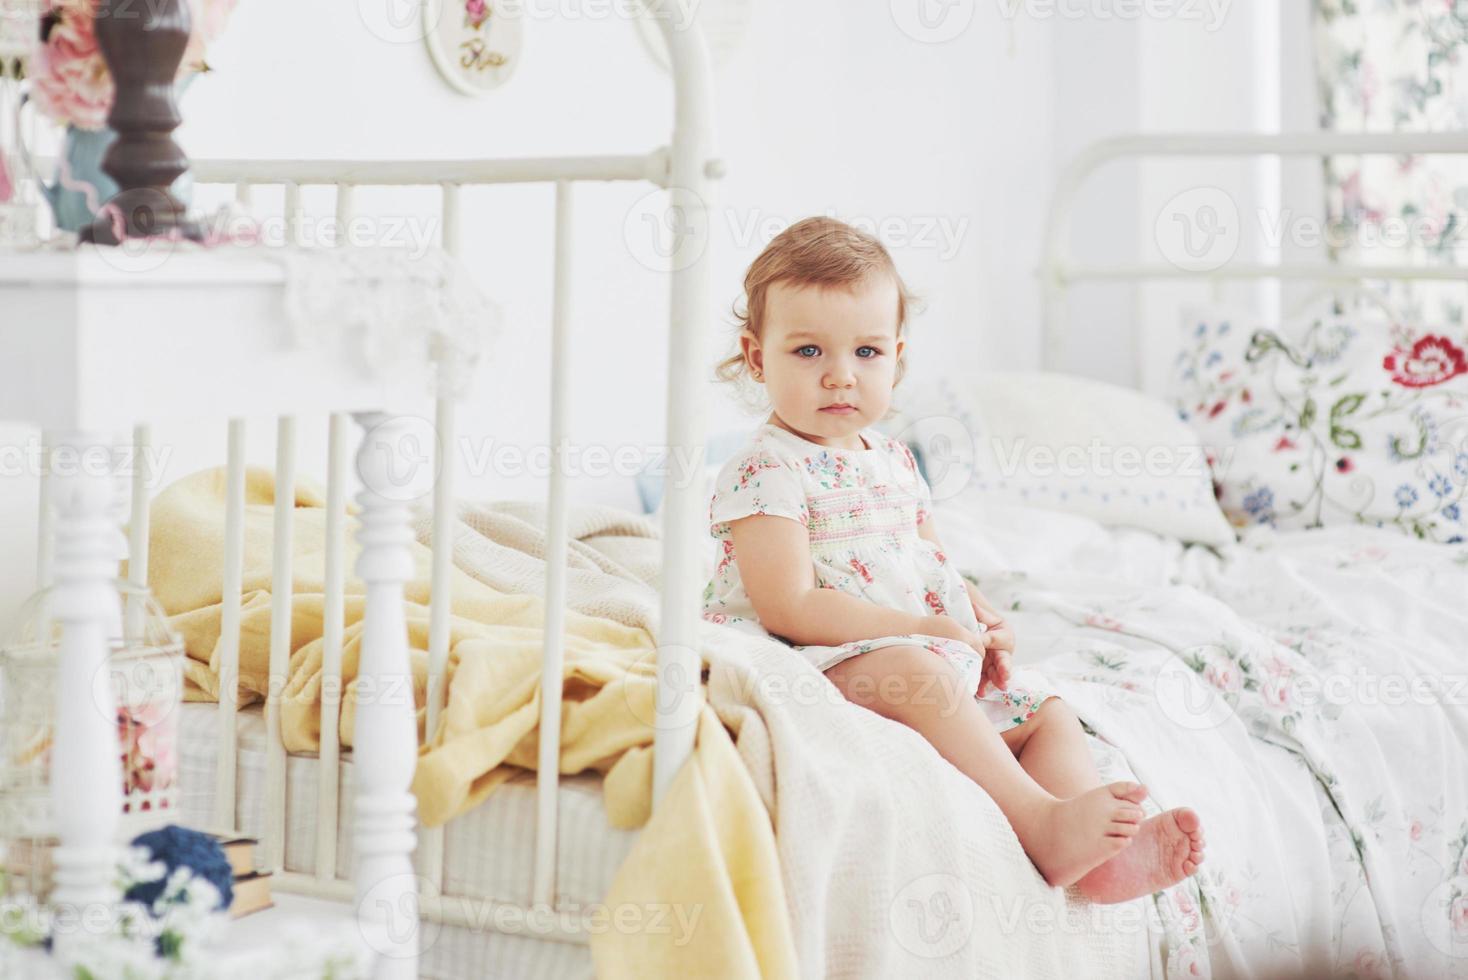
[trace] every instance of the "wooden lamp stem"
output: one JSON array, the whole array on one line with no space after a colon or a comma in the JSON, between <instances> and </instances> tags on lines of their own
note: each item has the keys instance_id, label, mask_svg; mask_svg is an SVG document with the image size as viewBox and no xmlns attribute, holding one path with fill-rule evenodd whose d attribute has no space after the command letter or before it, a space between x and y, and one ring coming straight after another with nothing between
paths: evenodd
<instances>
[{"instance_id":1,"label":"wooden lamp stem","mask_svg":"<svg viewBox=\"0 0 1468 980\"><path fill-rule=\"evenodd\" d=\"M188 158L170 136L181 120L175 97L175 81L190 35L189 0L98 0L94 32L115 84L115 96L107 124L118 133L102 161L102 169L117 182L120 191L106 203L121 216L121 229L113 223L117 215L103 212L80 237L101 244L120 244L120 239L172 234L176 230L190 238L199 239L201 229L186 218L184 205L171 194L172 183L188 169Z\"/></svg>"}]
</instances>

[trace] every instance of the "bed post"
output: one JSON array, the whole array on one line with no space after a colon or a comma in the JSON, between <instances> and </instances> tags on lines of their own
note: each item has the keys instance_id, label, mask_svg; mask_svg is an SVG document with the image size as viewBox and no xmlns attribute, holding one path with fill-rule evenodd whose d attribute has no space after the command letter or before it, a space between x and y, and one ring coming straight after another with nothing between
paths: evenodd
<instances>
[{"instance_id":1,"label":"bed post","mask_svg":"<svg viewBox=\"0 0 1468 980\"><path fill-rule=\"evenodd\" d=\"M99 433L69 433L45 439L52 448L55 519L54 592L47 615L61 625L57 678L54 741L50 765L50 796L59 842L54 855L55 885L51 903L58 916L55 940L59 948L86 942L98 908L110 911L118 896L114 885L117 835L122 801L122 777L114 701L109 671L109 635L120 628L121 607L114 580L118 572L117 527L113 521L115 497L112 465L102 474L87 464L112 453L111 440ZM71 927L61 928L62 911Z\"/></svg>"},{"instance_id":2,"label":"bed post","mask_svg":"<svg viewBox=\"0 0 1468 980\"><path fill-rule=\"evenodd\" d=\"M684 0L650 0L649 7L669 48L675 85L675 117L667 185L674 238L671 261L667 436L670 466L666 476L661 614L657 642L657 688L653 791L655 805L693 751L697 719L701 706L699 681L701 669L698 636L703 583L700 541L707 532L701 521L707 510L701 479L709 369L706 356L707 335L713 326L710 303L709 226L711 181L721 174L720 163L712 158L710 73L706 48ZM692 472L679 473L676 461L690 460ZM697 448L697 459L690 459L690 451Z\"/></svg>"},{"instance_id":3,"label":"bed post","mask_svg":"<svg viewBox=\"0 0 1468 980\"><path fill-rule=\"evenodd\" d=\"M419 948L419 907L417 881L411 857L416 844L414 798L410 790L416 764L418 740L414 688L403 603L403 583L413 574L408 502L422 496L433 476L432 461L417 444L405 418L362 412L354 416L365 431L355 462L363 485L357 499L361 507L358 538L361 548L355 570L366 586L366 603L356 679L356 707L353 734L355 773L354 879L357 916L365 937L379 955L374 977L407 980L416 977Z\"/></svg>"}]
</instances>

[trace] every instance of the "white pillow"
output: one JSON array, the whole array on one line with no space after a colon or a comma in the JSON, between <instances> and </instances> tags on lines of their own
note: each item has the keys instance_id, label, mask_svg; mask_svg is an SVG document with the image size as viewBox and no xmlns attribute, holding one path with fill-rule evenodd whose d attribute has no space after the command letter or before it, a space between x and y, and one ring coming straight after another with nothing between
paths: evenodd
<instances>
[{"instance_id":1,"label":"white pillow","mask_svg":"<svg viewBox=\"0 0 1468 980\"><path fill-rule=\"evenodd\" d=\"M920 458L935 501L948 500L960 505L999 501L1074 513L1110 526L1136 527L1186 542L1222 546L1236 539L1215 498L1209 464L1197 437L1168 404L1130 389L1082 377L1044 372L976 372L959 383L950 379L919 396L895 426Z\"/></svg>"}]
</instances>

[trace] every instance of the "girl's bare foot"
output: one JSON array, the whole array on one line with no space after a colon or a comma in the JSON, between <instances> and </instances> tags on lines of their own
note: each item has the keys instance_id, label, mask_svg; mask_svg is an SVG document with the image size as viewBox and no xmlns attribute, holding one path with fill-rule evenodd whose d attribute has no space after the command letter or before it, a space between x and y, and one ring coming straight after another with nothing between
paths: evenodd
<instances>
[{"instance_id":1,"label":"girl's bare foot","mask_svg":"<svg viewBox=\"0 0 1468 980\"><path fill-rule=\"evenodd\" d=\"M1053 886L1065 886L1075 883L1097 866L1113 859L1131 843L1142 823L1143 811L1138 805L1146 796L1145 787L1133 782L1115 782L1067 800L1052 800L1031 819L1016 823L1017 833L1025 850L1046 881Z\"/></svg>"},{"instance_id":2,"label":"girl's bare foot","mask_svg":"<svg viewBox=\"0 0 1468 980\"><path fill-rule=\"evenodd\" d=\"M1077 884L1081 893L1095 903L1113 903L1122 902L1166 888L1192 874L1203 861L1204 839L1200 818L1190 808L1177 808L1146 820L1125 849L1081 878Z\"/></svg>"}]
</instances>

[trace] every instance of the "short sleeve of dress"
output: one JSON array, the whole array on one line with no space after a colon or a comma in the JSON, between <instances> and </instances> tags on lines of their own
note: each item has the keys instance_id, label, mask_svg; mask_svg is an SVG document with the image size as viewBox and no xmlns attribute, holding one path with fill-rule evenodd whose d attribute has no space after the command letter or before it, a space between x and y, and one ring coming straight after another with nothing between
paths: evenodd
<instances>
[{"instance_id":1,"label":"short sleeve of dress","mask_svg":"<svg viewBox=\"0 0 1468 980\"><path fill-rule=\"evenodd\" d=\"M748 516L761 515L785 517L808 527L809 522L806 498L799 471L763 446L757 446L727 462L716 477L710 508L710 530L714 537L726 540L729 536L729 522Z\"/></svg>"},{"instance_id":2,"label":"short sleeve of dress","mask_svg":"<svg viewBox=\"0 0 1468 980\"><path fill-rule=\"evenodd\" d=\"M908 446L900 441L894 441L900 452L902 464L911 474L917 492L916 523L920 525L928 519L931 513L933 505L930 489L920 470L912 453Z\"/></svg>"}]
</instances>

